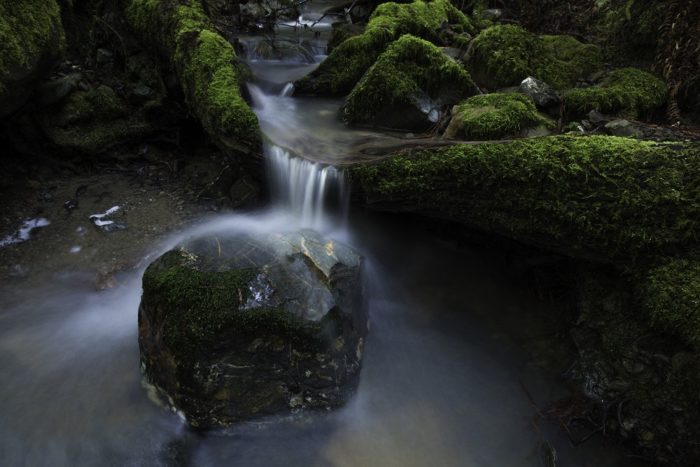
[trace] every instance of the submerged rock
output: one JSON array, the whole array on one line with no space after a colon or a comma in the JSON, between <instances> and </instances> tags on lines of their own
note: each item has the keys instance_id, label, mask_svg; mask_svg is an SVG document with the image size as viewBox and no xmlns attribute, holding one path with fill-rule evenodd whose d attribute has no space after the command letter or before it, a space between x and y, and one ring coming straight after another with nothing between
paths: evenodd
<instances>
[{"instance_id":1,"label":"submerged rock","mask_svg":"<svg viewBox=\"0 0 700 467\"><path fill-rule=\"evenodd\" d=\"M285 234L211 236L189 241L166 253L149 266L143 277L143 294L139 312L139 338L142 366L148 379L174 408L182 412L192 426L205 428L305 408L330 409L343 403L356 384L361 362L367 319L362 288L362 258L350 248L326 239L311 230Z\"/></svg>"}]
</instances>

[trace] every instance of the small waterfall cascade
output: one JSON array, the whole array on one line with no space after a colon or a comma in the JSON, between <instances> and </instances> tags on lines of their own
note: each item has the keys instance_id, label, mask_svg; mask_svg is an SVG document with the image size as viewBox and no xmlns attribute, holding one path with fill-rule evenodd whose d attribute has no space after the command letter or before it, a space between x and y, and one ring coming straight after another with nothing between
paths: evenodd
<instances>
[{"instance_id":1,"label":"small waterfall cascade","mask_svg":"<svg viewBox=\"0 0 700 467\"><path fill-rule=\"evenodd\" d=\"M322 228L343 225L347 217L349 200L344 173L335 167L311 161L291 155L287 150L275 145L268 145L265 150L273 200L275 205L287 211L296 217L304 227Z\"/></svg>"},{"instance_id":2,"label":"small waterfall cascade","mask_svg":"<svg viewBox=\"0 0 700 467\"><path fill-rule=\"evenodd\" d=\"M344 226L346 220L349 203L349 194L343 170L327 164L299 157L283 147L284 141L274 141L266 144L264 149L273 204L277 208L295 217L303 227L309 227L317 229L330 229ZM263 130L298 123L293 119L298 119L293 106L287 105L294 87L290 82L276 95L266 94L256 86L249 84L250 94ZM274 132L275 136L295 133L294 132ZM266 132L270 138L273 132Z\"/></svg>"}]
</instances>

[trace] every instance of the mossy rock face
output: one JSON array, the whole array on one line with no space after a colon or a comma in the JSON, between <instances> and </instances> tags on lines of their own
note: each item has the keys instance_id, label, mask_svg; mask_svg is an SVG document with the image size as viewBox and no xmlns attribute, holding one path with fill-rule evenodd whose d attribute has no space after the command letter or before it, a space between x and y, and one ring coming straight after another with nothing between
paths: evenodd
<instances>
[{"instance_id":1,"label":"mossy rock face","mask_svg":"<svg viewBox=\"0 0 700 467\"><path fill-rule=\"evenodd\" d=\"M143 294L139 312L139 338L142 366L148 379L173 406L183 412L192 426L209 427L302 408L328 409L341 405L357 383L367 322L362 286L362 259L351 249L308 231L276 235L226 234L191 240L166 253L149 266L143 277Z\"/></svg>"},{"instance_id":2,"label":"mossy rock face","mask_svg":"<svg viewBox=\"0 0 700 467\"><path fill-rule=\"evenodd\" d=\"M694 241L700 218L700 146L696 143L682 144L660 144L616 137L586 137L558 136L518 140L506 143L488 143L400 153L374 164L356 166L351 171L355 187L364 192L369 206L377 209L414 211L451 219L485 231L499 234L575 257L590 258L605 261L630 262L645 254L681 251Z\"/></svg>"},{"instance_id":3,"label":"mossy rock face","mask_svg":"<svg viewBox=\"0 0 700 467\"><path fill-rule=\"evenodd\" d=\"M540 125L553 126L553 122L539 114L531 98L522 94L510 93L494 93L471 97L453 108L452 118L444 136L448 138L459 138L473 140L481 140L500 139L506 137L519 136L525 130Z\"/></svg>"},{"instance_id":4,"label":"mossy rock face","mask_svg":"<svg viewBox=\"0 0 700 467\"><path fill-rule=\"evenodd\" d=\"M572 86L578 80L599 69L602 63L601 52L596 46L582 43L569 36L537 36L516 25L496 25L482 31L473 41L469 56L469 68L476 82L490 90L517 85L528 76L532 76L545 82L558 89Z\"/></svg>"},{"instance_id":5,"label":"mossy rock face","mask_svg":"<svg viewBox=\"0 0 700 467\"><path fill-rule=\"evenodd\" d=\"M640 118L652 112L665 104L667 97L667 89L663 81L644 71L634 68L623 68L612 72L597 86L581 89L575 89L567 93L563 98L567 113L571 115L584 115L592 110L634 118Z\"/></svg>"},{"instance_id":6,"label":"mossy rock face","mask_svg":"<svg viewBox=\"0 0 700 467\"><path fill-rule=\"evenodd\" d=\"M640 293L644 310L653 324L664 331L674 335L681 336L684 342L696 350L700 350L700 260L692 258L677 258L669 261L649 271L642 283Z\"/></svg>"},{"instance_id":7,"label":"mossy rock face","mask_svg":"<svg viewBox=\"0 0 700 467\"><path fill-rule=\"evenodd\" d=\"M410 35L405 35L396 41L380 56L353 90L347 98L343 112L343 118L347 123L370 125L416 131L426 130L437 122L442 112L463 98L476 93L476 88L467 71L459 64L441 52L439 48L426 41Z\"/></svg>"},{"instance_id":8,"label":"mossy rock face","mask_svg":"<svg viewBox=\"0 0 700 467\"><path fill-rule=\"evenodd\" d=\"M697 311L698 287L691 282L698 280L698 263L689 258L674 258L647 272L623 275L610 269L604 270L597 266L586 266L576 281L580 314L572 333L581 358L571 372L592 399L610 403L609 410L618 414L614 419L608 418L606 430L623 438L636 446L636 452L662 465L693 466L700 464L700 450L697 444L700 428L697 420L700 415L700 357L697 346L689 344L698 330Z\"/></svg>"},{"instance_id":9,"label":"mossy rock face","mask_svg":"<svg viewBox=\"0 0 700 467\"><path fill-rule=\"evenodd\" d=\"M410 34L435 43L440 43L439 33L443 23L453 24L465 31L473 34L477 31L471 20L454 7L448 0L437 0L429 1L417 0L411 3L399 3L389 2L380 4L372 15L366 29L363 34L349 38L333 49L329 56L313 73L295 83L296 93L339 96L347 94L356 84L389 44L405 34Z\"/></svg>"},{"instance_id":10,"label":"mossy rock face","mask_svg":"<svg viewBox=\"0 0 700 467\"><path fill-rule=\"evenodd\" d=\"M126 16L132 26L151 46L158 50L170 60L177 72L190 109L199 119L207 132L228 152L260 153L261 140L257 118L240 94L240 72L232 45L217 33L198 0L130 0L125 4Z\"/></svg>"},{"instance_id":11,"label":"mossy rock face","mask_svg":"<svg viewBox=\"0 0 700 467\"><path fill-rule=\"evenodd\" d=\"M65 40L59 5L55 0L0 0L0 117L4 117L18 108L29 96L40 78L48 72L61 55Z\"/></svg>"},{"instance_id":12,"label":"mossy rock face","mask_svg":"<svg viewBox=\"0 0 700 467\"><path fill-rule=\"evenodd\" d=\"M63 150L83 154L96 155L122 143L128 143L152 133L155 129L145 116L143 111L135 111L129 107L126 101L116 95L112 88L103 85L88 91L78 91L71 94L63 101L51 108L46 109L37 116L42 129L51 142Z\"/></svg>"}]
</instances>

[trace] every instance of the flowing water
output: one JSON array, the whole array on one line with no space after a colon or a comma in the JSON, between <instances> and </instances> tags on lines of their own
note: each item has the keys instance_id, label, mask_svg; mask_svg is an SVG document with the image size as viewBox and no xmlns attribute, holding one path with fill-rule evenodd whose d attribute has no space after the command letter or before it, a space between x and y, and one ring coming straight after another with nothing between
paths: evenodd
<instances>
[{"instance_id":1,"label":"flowing water","mask_svg":"<svg viewBox=\"0 0 700 467\"><path fill-rule=\"evenodd\" d=\"M527 385L539 405L567 393L554 380L530 366L521 350L477 319L475 315L528 315L545 306L515 287L498 252L453 246L415 227L410 221L353 212L348 216L348 189L341 169L346 142L366 135L343 129L337 118L340 101L293 98L281 78L279 85L261 85L250 88L261 124L268 138L266 152L273 202L269 209L250 215L220 215L206 218L182 232L154 241L139 270L121 274L117 287L99 293L79 279L80 272L51 270L49 281L18 280L1 286L0 339L0 465L15 466L362 466L543 466L542 443L546 440L556 448L561 466L629 466L622 455L595 438L575 450L556 424L534 423L535 409L522 387ZM371 327L358 391L346 406L338 411L293 418L274 418L205 434L189 432L180 417L153 403L141 382L137 338L137 315L143 270L148 261L188 236L224 231L270 232L291 230L308 225L335 239L349 243L365 254L371 286L369 292ZM289 77L308 71L308 63L264 63L260 59L253 68L258 77ZM41 236L8 247L38 249ZM36 268L47 267L51 253L33 260ZM302 148L307 158L298 158L293 148Z\"/></svg>"}]
</instances>

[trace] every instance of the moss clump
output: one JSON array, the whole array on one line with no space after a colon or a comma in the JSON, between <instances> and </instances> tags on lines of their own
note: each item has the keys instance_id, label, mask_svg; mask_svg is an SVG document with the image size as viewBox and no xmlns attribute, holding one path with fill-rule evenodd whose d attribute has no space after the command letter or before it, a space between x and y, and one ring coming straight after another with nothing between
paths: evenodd
<instances>
[{"instance_id":1,"label":"moss clump","mask_svg":"<svg viewBox=\"0 0 700 467\"><path fill-rule=\"evenodd\" d=\"M516 85L529 76L533 76L546 82L557 89L573 85L576 80L600 68L601 64L601 54L597 46L584 44L569 36L535 36L519 26L511 25L496 25L482 31L474 40L469 57L470 69L476 80L485 87L492 89Z\"/></svg>"},{"instance_id":2,"label":"moss clump","mask_svg":"<svg viewBox=\"0 0 700 467\"><path fill-rule=\"evenodd\" d=\"M165 343L173 354L188 361L191 352L205 350L223 336L277 335L301 343L317 342L321 327L318 323L308 322L293 314L280 309L264 308L241 309L250 295L249 284L257 273L252 269L237 269L221 271L206 271L189 264L189 257L186 252L174 250L165 254L150 266L144 274L142 307L148 308L152 318L156 312L159 317L156 321L162 324Z\"/></svg>"},{"instance_id":3,"label":"moss clump","mask_svg":"<svg viewBox=\"0 0 700 467\"><path fill-rule=\"evenodd\" d=\"M485 230L576 256L607 260L630 261L645 253L675 252L695 240L700 220L700 147L697 143L683 145L660 144L615 137L589 137L557 136L477 145L456 145L451 147L397 154L376 164L354 167L351 172L354 180L366 194L369 203L389 209L395 206L445 217Z\"/></svg>"},{"instance_id":4,"label":"moss clump","mask_svg":"<svg viewBox=\"0 0 700 467\"><path fill-rule=\"evenodd\" d=\"M343 95L348 93L390 43L407 33L434 42L440 41L438 36L441 25L445 22L459 25L465 32L476 33L475 28L471 21L447 0L437 0L429 1L418 0L404 4L389 2L379 5L372 15L364 33L346 40L336 47L322 64L310 75L294 84L298 92L329 95Z\"/></svg>"},{"instance_id":5,"label":"moss clump","mask_svg":"<svg viewBox=\"0 0 700 467\"><path fill-rule=\"evenodd\" d=\"M401 123L412 117L405 112L428 113L420 110L419 100L425 100L433 105L424 104L432 108L450 105L475 92L475 86L466 70L459 64L442 53L437 47L426 41L410 35L404 35L388 47L353 90L348 97L344 109L344 120L349 123L362 123L401 127ZM427 123L428 119L425 115L421 115Z\"/></svg>"},{"instance_id":6,"label":"moss clump","mask_svg":"<svg viewBox=\"0 0 700 467\"><path fill-rule=\"evenodd\" d=\"M486 139L497 139L518 134L525 129L542 124L552 126L552 121L540 115L531 98L522 94L510 93L494 93L471 97L454 108L452 120L448 129L452 136L475 140Z\"/></svg>"},{"instance_id":7,"label":"moss clump","mask_svg":"<svg viewBox=\"0 0 700 467\"><path fill-rule=\"evenodd\" d=\"M0 107L6 99L12 100L16 96L9 95L14 92L13 85L27 78L34 73L42 60L47 57L55 57L59 55L64 44L65 39L61 19L61 14L59 6L55 0L0 0Z\"/></svg>"},{"instance_id":8,"label":"moss clump","mask_svg":"<svg viewBox=\"0 0 700 467\"><path fill-rule=\"evenodd\" d=\"M118 144L144 136L152 132L154 128L145 118L142 112L131 112L125 101L117 96L110 87L103 85L91 90L74 92L58 107L42 113L39 119L43 130L51 141L61 148L85 154L97 154L105 151Z\"/></svg>"},{"instance_id":9,"label":"moss clump","mask_svg":"<svg viewBox=\"0 0 700 467\"><path fill-rule=\"evenodd\" d=\"M233 46L217 33L205 14L199 0L188 0L181 2L170 0L129 0L126 9L127 17L134 28L146 39L152 42L168 56L177 71L189 106L202 123L207 131L226 147L244 151L257 150L260 144L259 128L255 115L239 93L241 84Z\"/></svg>"},{"instance_id":10,"label":"moss clump","mask_svg":"<svg viewBox=\"0 0 700 467\"><path fill-rule=\"evenodd\" d=\"M650 320L654 325L668 333L681 337L686 343L691 345L696 349L700 349L700 262L691 258L678 258L670 261L650 271L641 286L642 305Z\"/></svg>"},{"instance_id":11,"label":"moss clump","mask_svg":"<svg viewBox=\"0 0 700 467\"><path fill-rule=\"evenodd\" d=\"M596 110L605 113L614 113L634 118L638 118L653 111L661 106L666 102L667 90L663 81L644 71L634 68L624 68L611 72L598 86L582 89L575 89L565 95L564 102L568 113L575 115L583 115L592 110Z\"/></svg>"}]
</instances>

